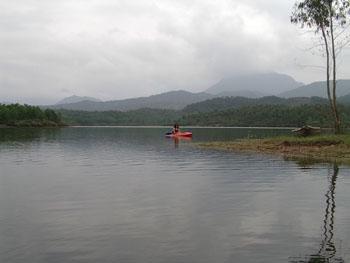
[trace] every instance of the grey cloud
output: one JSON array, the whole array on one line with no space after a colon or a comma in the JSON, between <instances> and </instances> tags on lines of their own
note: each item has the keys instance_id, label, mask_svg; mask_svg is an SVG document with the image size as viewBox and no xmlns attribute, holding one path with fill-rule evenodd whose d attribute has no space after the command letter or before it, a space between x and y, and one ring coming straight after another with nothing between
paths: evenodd
<instances>
[{"instance_id":1,"label":"grey cloud","mask_svg":"<svg viewBox=\"0 0 350 263\"><path fill-rule=\"evenodd\" d=\"M289 24L289 15L294 1L269 0L265 1L253 0L242 1L228 0L213 1L209 0L157 0L153 1L139 0L93 0L75 1L63 0L59 1L49 0L44 1L32 0L3 0L0 4L0 96L6 100L16 99L34 103L53 103L62 97L73 94L97 97L103 99L116 99L128 97L148 95L175 89L185 89L195 91L202 91L223 77L247 71L278 71L293 75L297 80L308 81L322 78L322 72L298 67L298 64L319 64L322 58L314 57L298 49L306 38L300 35L298 28ZM346 75L348 71L344 70L340 73Z\"/></svg>"}]
</instances>

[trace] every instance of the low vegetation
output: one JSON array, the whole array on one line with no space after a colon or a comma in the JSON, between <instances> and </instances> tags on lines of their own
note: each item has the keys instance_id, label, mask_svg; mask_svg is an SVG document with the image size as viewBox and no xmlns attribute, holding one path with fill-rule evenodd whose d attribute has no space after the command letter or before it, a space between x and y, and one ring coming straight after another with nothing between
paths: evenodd
<instances>
[{"instance_id":1,"label":"low vegetation","mask_svg":"<svg viewBox=\"0 0 350 263\"><path fill-rule=\"evenodd\" d=\"M317 162L334 162L346 164L350 164L350 134L346 135L320 135L307 137L291 136L282 136L273 138L261 139L244 139L227 142L220 142L200 143L199 146L201 147L213 149L243 152L257 152L271 154L277 154L289 159L300 160L307 160Z\"/></svg>"}]
</instances>

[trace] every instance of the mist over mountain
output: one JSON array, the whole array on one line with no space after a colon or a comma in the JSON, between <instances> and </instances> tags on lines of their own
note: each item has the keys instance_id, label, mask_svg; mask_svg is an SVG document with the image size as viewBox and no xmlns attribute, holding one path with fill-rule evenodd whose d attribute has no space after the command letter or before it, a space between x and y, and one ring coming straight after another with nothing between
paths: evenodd
<instances>
[{"instance_id":1,"label":"mist over mountain","mask_svg":"<svg viewBox=\"0 0 350 263\"><path fill-rule=\"evenodd\" d=\"M74 96L67 97L57 102L56 105L65 104L75 103L85 101L100 102L102 101L96 98L85 96L80 96L72 95Z\"/></svg>"},{"instance_id":2,"label":"mist over mountain","mask_svg":"<svg viewBox=\"0 0 350 263\"><path fill-rule=\"evenodd\" d=\"M238 90L236 91L228 91L222 92L218 94L217 93L217 97L239 97L254 98L258 98L270 95L262 92L249 90Z\"/></svg>"},{"instance_id":3,"label":"mist over mountain","mask_svg":"<svg viewBox=\"0 0 350 263\"><path fill-rule=\"evenodd\" d=\"M255 104L264 105L270 104L273 105L279 104L284 105L323 104L324 100L321 98L326 98L326 86L325 82L316 82L298 87L302 84L296 81L288 75L275 73L268 73L264 74L257 74L243 75L230 78L224 79L208 89L204 92L194 93L182 90L172 91L151 96L109 101L100 101L94 98L88 97L73 96L66 98L55 105L49 106L50 108L59 109L89 111L125 111L136 110L144 108L155 109L182 110L207 112L214 110L222 110ZM341 96L350 94L350 80L339 80L338 83L337 93L340 103L348 103L350 98ZM277 95L267 95L272 93ZM292 98L287 100L284 98Z\"/></svg>"},{"instance_id":4,"label":"mist over mountain","mask_svg":"<svg viewBox=\"0 0 350 263\"><path fill-rule=\"evenodd\" d=\"M294 89L303 85L303 84L295 80L290 76L284 74L274 73L259 73L257 74L251 74L234 76L229 78L225 78L220 81L205 91L205 92L216 95L243 96L248 97L255 98L268 95L276 95L282 92L288 91Z\"/></svg>"},{"instance_id":5,"label":"mist over mountain","mask_svg":"<svg viewBox=\"0 0 350 263\"><path fill-rule=\"evenodd\" d=\"M90 111L123 111L135 110L143 108L158 109L168 109L179 110L190 104L206 100L216 96L202 92L200 93L193 93L186 91L180 90L178 91L173 91L150 96L148 97L143 97L120 100L101 102L96 102L87 100L81 101L74 103L69 103L61 104L50 106L50 108L59 109L75 110Z\"/></svg>"},{"instance_id":6,"label":"mist over mountain","mask_svg":"<svg viewBox=\"0 0 350 263\"><path fill-rule=\"evenodd\" d=\"M282 92L277 96L289 98L292 97L308 97L317 96L326 98L327 96L326 85L326 81L317 81L319 82L314 82L292 90L284 92ZM350 94L350 80L348 79L337 80L337 96L339 97L344 96Z\"/></svg>"}]
</instances>

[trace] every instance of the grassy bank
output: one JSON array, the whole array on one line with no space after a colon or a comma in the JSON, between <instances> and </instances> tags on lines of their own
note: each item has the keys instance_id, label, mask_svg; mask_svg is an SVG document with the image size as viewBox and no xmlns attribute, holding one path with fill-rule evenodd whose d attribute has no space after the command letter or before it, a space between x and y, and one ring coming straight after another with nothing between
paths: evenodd
<instances>
[{"instance_id":1,"label":"grassy bank","mask_svg":"<svg viewBox=\"0 0 350 263\"><path fill-rule=\"evenodd\" d=\"M307 137L285 136L262 139L244 139L227 142L218 142L200 143L199 146L205 148L224 150L242 152L254 152L279 155L289 159L319 162L335 162L345 164L350 164L350 135L320 135L316 136Z\"/></svg>"}]
</instances>

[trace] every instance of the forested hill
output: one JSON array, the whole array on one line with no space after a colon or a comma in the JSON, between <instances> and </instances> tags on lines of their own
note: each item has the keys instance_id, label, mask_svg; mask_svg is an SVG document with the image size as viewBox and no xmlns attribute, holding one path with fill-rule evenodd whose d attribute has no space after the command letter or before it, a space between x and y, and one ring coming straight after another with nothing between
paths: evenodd
<instances>
[{"instance_id":1,"label":"forested hill","mask_svg":"<svg viewBox=\"0 0 350 263\"><path fill-rule=\"evenodd\" d=\"M183 111L188 113L199 112L204 112L221 111L231 109L236 109L241 107L259 105L283 105L293 107L303 105L312 105L325 104L329 102L326 99L318 97L310 97L291 98L287 99L274 96L269 96L260 98L254 99L255 98L238 97L221 97L208 100L192 104L185 107Z\"/></svg>"},{"instance_id":2,"label":"forested hill","mask_svg":"<svg viewBox=\"0 0 350 263\"><path fill-rule=\"evenodd\" d=\"M184 115L177 121L183 125L206 126L220 126L253 127L299 127L305 125L310 125L324 127L330 127L332 123L332 117L330 113L328 105L305 105L292 107L284 105L258 105L254 106L247 106L236 109L232 109L224 111L218 111L202 113L196 113ZM349 124L350 108L341 107L344 125L348 126Z\"/></svg>"},{"instance_id":3,"label":"forested hill","mask_svg":"<svg viewBox=\"0 0 350 263\"><path fill-rule=\"evenodd\" d=\"M133 126L146 125L159 125L170 126L177 121L180 125L197 126L215 126L268 127L266 126L275 127L296 127L308 124L311 125L325 127L331 127L332 123L332 117L330 114L329 105L302 105L298 106L276 105L264 105L246 106L234 109L220 111L204 112L186 113L182 111L151 109L143 109L125 112L112 111L102 112L68 111L66 110L60 111L65 122L74 125L129 125ZM344 125L349 126L350 122L350 107L341 106L340 111L342 114Z\"/></svg>"},{"instance_id":4,"label":"forested hill","mask_svg":"<svg viewBox=\"0 0 350 263\"><path fill-rule=\"evenodd\" d=\"M58 114L54 111L50 109L43 110L36 106L23 105L17 104L0 104L0 125L10 126L31 127L54 127L63 125L60 114Z\"/></svg>"},{"instance_id":5,"label":"forested hill","mask_svg":"<svg viewBox=\"0 0 350 263\"><path fill-rule=\"evenodd\" d=\"M180 123L180 125L201 126L268 126L275 127L280 126L295 127L307 124L324 127L330 127L332 124L332 120L327 99L317 97L307 98L292 98L288 99L271 96L258 99L253 99L241 97L225 97L212 99L190 105L181 110L170 110L145 108L131 111L112 111L96 112L61 110L60 112L65 122L74 125L129 125L133 126L144 125L162 125L169 126L176 122ZM343 116L344 124L348 126L350 117L350 107L342 105L340 109Z\"/></svg>"}]
</instances>

